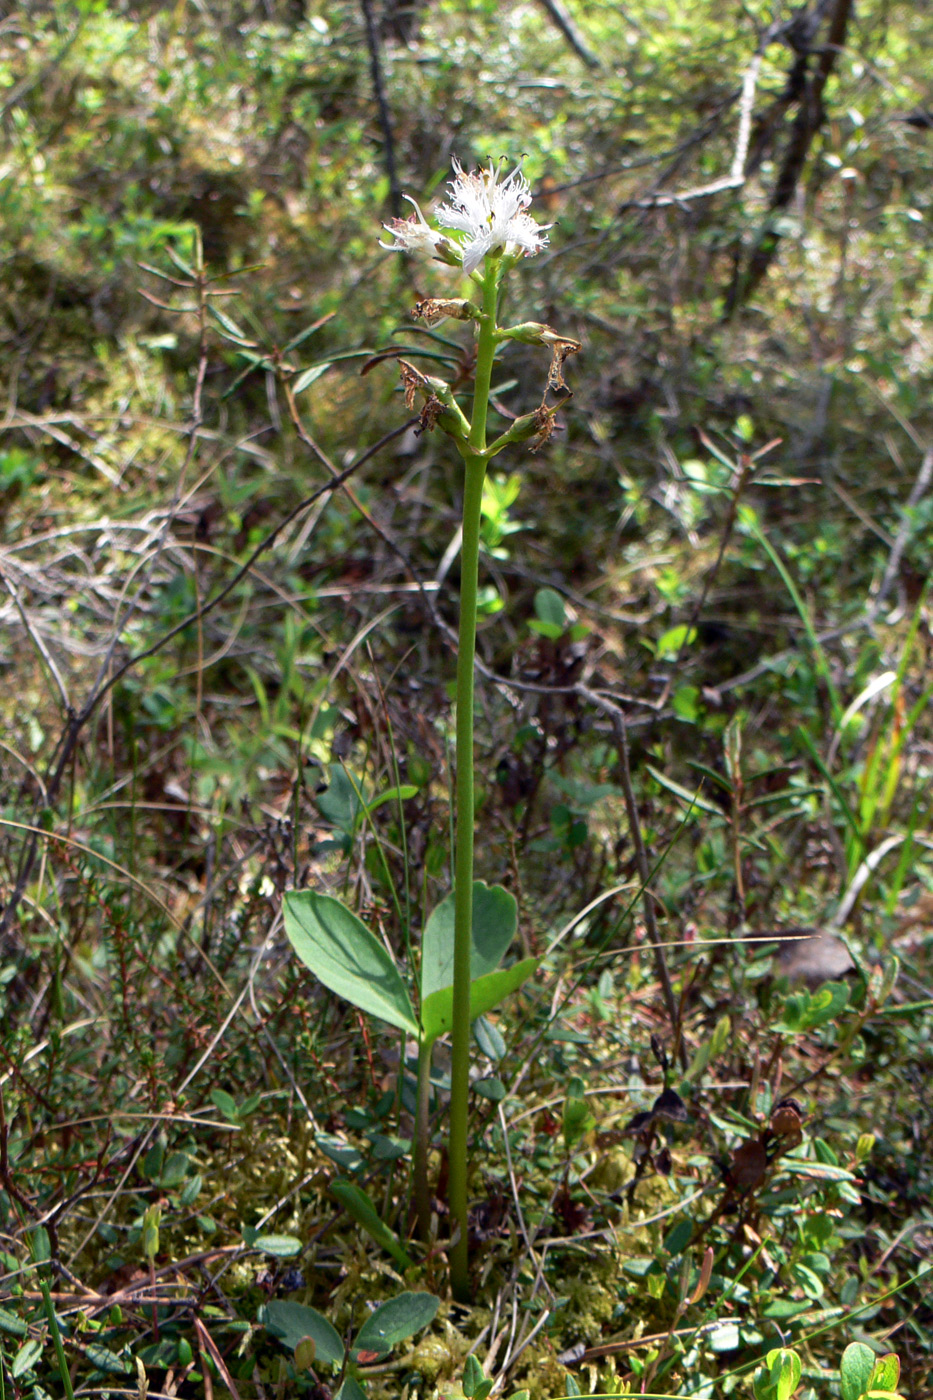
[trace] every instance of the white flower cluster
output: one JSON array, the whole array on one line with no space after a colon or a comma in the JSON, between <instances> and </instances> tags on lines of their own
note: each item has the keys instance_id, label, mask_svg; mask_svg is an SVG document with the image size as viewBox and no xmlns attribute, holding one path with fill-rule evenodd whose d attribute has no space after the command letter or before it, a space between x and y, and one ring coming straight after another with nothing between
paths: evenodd
<instances>
[{"instance_id":1,"label":"white flower cluster","mask_svg":"<svg viewBox=\"0 0 933 1400\"><path fill-rule=\"evenodd\" d=\"M503 179L501 166L468 173L454 160L455 179L450 182L450 201L439 208L436 215L438 224L462 236L452 238L428 224L415 200L409 200L416 212L407 219L397 219L383 226L396 242L380 244L383 248L434 257L453 265L461 265L465 274L471 275L487 255L501 250L506 256L534 255L549 243L543 226L538 225L526 211L531 202L530 188L519 168Z\"/></svg>"}]
</instances>

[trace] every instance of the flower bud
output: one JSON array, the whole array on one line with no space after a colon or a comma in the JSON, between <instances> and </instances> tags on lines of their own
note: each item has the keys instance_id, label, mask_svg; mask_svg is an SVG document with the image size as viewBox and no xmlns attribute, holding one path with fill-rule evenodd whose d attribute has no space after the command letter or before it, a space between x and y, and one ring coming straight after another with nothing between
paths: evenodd
<instances>
[{"instance_id":1,"label":"flower bud","mask_svg":"<svg viewBox=\"0 0 933 1400\"><path fill-rule=\"evenodd\" d=\"M450 299L426 298L414 304L411 315L415 319L422 320L429 326L434 326L448 317L464 321L478 319L481 314L480 309L473 303L463 298Z\"/></svg>"}]
</instances>

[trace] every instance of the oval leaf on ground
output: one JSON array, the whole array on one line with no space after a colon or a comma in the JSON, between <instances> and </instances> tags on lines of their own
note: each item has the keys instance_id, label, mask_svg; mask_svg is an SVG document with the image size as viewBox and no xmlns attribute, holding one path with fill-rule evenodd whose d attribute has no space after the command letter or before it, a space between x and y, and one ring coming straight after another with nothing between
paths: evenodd
<instances>
[{"instance_id":1,"label":"oval leaf on ground","mask_svg":"<svg viewBox=\"0 0 933 1400\"><path fill-rule=\"evenodd\" d=\"M317 1310L306 1305L293 1302L274 1300L267 1303L260 1314L260 1322L292 1352L304 1338L309 1337L314 1341L316 1362L328 1365L342 1365L344 1358L344 1348L342 1340L330 1322Z\"/></svg>"},{"instance_id":2,"label":"oval leaf on ground","mask_svg":"<svg viewBox=\"0 0 933 1400\"><path fill-rule=\"evenodd\" d=\"M367 1400L365 1392L357 1380L352 1376L348 1375L344 1380L334 1398L334 1400Z\"/></svg>"},{"instance_id":3,"label":"oval leaf on ground","mask_svg":"<svg viewBox=\"0 0 933 1400\"><path fill-rule=\"evenodd\" d=\"M523 960L508 968L492 972L472 982L470 990L470 1020L474 1021L497 1005L527 980L535 972L539 959L531 957ZM431 1044L440 1035L450 1030L452 1023L453 990L451 985L433 993L424 1000L421 1010L422 1028L426 1040Z\"/></svg>"},{"instance_id":4,"label":"oval leaf on ground","mask_svg":"<svg viewBox=\"0 0 933 1400\"><path fill-rule=\"evenodd\" d=\"M870 1387L871 1391L893 1392L897 1390L900 1377L900 1360L896 1353L887 1353L875 1362L870 1380Z\"/></svg>"},{"instance_id":5,"label":"oval leaf on ground","mask_svg":"<svg viewBox=\"0 0 933 1400\"><path fill-rule=\"evenodd\" d=\"M473 887L471 977L473 981L496 969L515 935L517 925L517 904L514 897L501 886L487 886L483 881L475 881ZM432 912L425 927L422 941L421 1000L453 984L454 917L454 896L452 892Z\"/></svg>"},{"instance_id":6,"label":"oval leaf on ground","mask_svg":"<svg viewBox=\"0 0 933 1400\"><path fill-rule=\"evenodd\" d=\"M255 1237L252 1242L252 1247L261 1252L278 1258L290 1258L300 1253L302 1246L301 1240L296 1237L282 1234L262 1234Z\"/></svg>"},{"instance_id":7,"label":"oval leaf on ground","mask_svg":"<svg viewBox=\"0 0 933 1400\"><path fill-rule=\"evenodd\" d=\"M859 1400L867 1392L877 1358L871 1348L864 1343L854 1342L845 1347L840 1368L841 1385L843 1400Z\"/></svg>"},{"instance_id":8,"label":"oval leaf on ground","mask_svg":"<svg viewBox=\"0 0 933 1400\"><path fill-rule=\"evenodd\" d=\"M378 1307L364 1323L355 1339L352 1351L354 1356L359 1352L371 1352L382 1356L390 1351L394 1345L410 1337L433 1321L439 1306L439 1298L424 1292L405 1292Z\"/></svg>"},{"instance_id":9,"label":"oval leaf on ground","mask_svg":"<svg viewBox=\"0 0 933 1400\"><path fill-rule=\"evenodd\" d=\"M382 945L357 917L337 900L312 891L286 893L283 911L286 934L296 954L326 987L360 1009L397 1028L417 1037L418 1028L407 992L393 959Z\"/></svg>"},{"instance_id":10,"label":"oval leaf on ground","mask_svg":"<svg viewBox=\"0 0 933 1400\"><path fill-rule=\"evenodd\" d=\"M43 1349L41 1342L36 1339L29 1339L19 1349L14 1357L10 1369L13 1380L19 1379L32 1369L37 1361L41 1358Z\"/></svg>"}]
</instances>

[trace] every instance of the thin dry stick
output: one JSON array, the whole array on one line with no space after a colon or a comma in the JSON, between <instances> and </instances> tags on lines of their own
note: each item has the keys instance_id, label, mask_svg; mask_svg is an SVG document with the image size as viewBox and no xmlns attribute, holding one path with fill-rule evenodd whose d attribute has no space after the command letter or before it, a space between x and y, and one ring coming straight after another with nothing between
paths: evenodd
<instances>
[{"instance_id":1,"label":"thin dry stick","mask_svg":"<svg viewBox=\"0 0 933 1400\"><path fill-rule=\"evenodd\" d=\"M104 698L127 672L144 660L159 652L175 637L204 618L222 602L251 570L257 559L270 548L290 523L326 493L336 489L387 443L404 434L416 420L411 419L385 435L330 481L326 482L292 509L255 548L226 584L206 602L169 630L151 646L131 655L105 678L102 672L81 709L69 715L48 765L42 806L52 806L77 748L81 732ZM26 849L15 886L0 918L0 938L8 933L32 873L40 834L45 834L38 826L40 811L38 805L33 822L27 824L33 832Z\"/></svg>"},{"instance_id":2,"label":"thin dry stick","mask_svg":"<svg viewBox=\"0 0 933 1400\"><path fill-rule=\"evenodd\" d=\"M876 619L890 591L899 570L903 554L915 526L911 515L929 489L933 478L933 446L924 453L919 472L905 506L904 517L895 538L878 592L871 606L870 613L871 622Z\"/></svg>"},{"instance_id":3,"label":"thin dry stick","mask_svg":"<svg viewBox=\"0 0 933 1400\"><path fill-rule=\"evenodd\" d=\"M650 887L651 871L643 839L631 777L629 754L624 715L620 709L594 695L591 699L609 715L613 725L620 762L620 774L643 900L645 922L653 955L656 973L661 986L673 1036L679 1042L678 1049L683 1068L687 1067L686 1049L679 1034L679 1015L662 943L659 937L654 908L654 897Z\"/></svg>"}]
</instances>

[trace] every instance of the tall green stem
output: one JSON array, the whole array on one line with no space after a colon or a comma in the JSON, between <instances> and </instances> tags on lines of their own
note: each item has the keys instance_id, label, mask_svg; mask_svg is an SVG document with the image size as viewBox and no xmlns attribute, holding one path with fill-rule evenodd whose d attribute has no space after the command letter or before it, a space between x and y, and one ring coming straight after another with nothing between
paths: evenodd
<instances>
[{"instance_id":1,"label":"tall green stem","mask_svg":"<svg viewBox=\"0 0 933 1400\"><path fill-rule=\"evenodd\" d=\"M474 856L474 790L473 715L478 573L482 495L486 466L486 420L496 341L496 316L500 260L488 257L483 286L483 316L479 328L473 408L468 445L461 449L465 464L456 704L456 826L454 876L455 910L449 1158L449 1211L455 1239L451 1252L451 1283L454 1296L463 1302L470 1299L467 1196L472 908Z\"/></svg>"}]
</instances>

